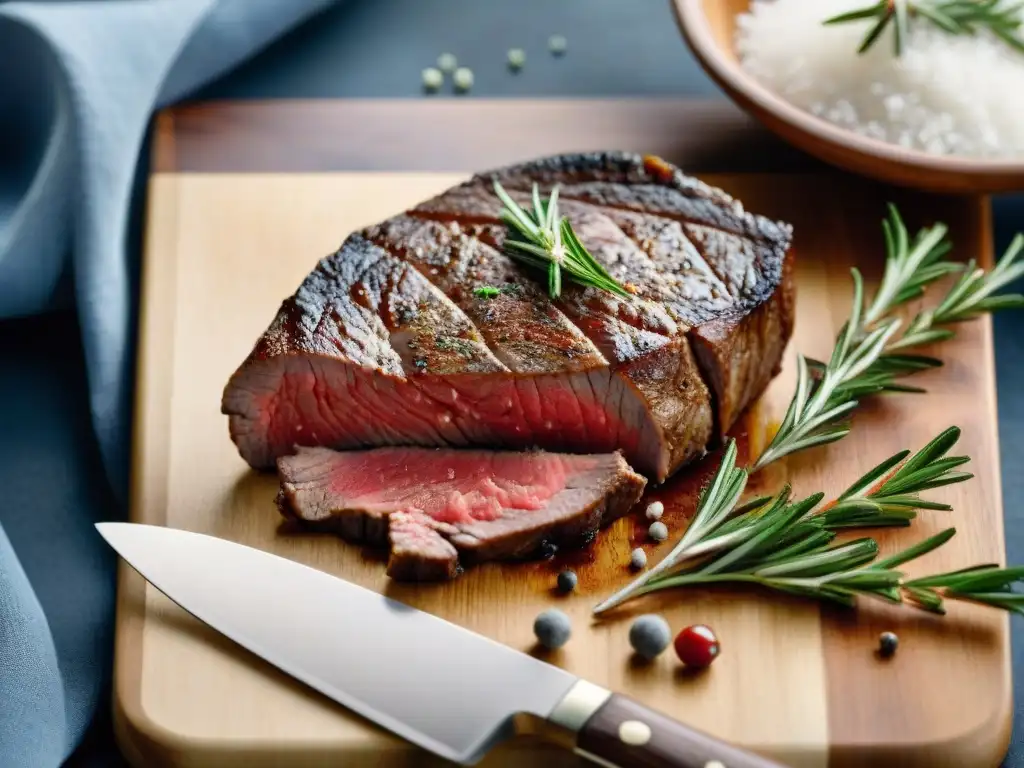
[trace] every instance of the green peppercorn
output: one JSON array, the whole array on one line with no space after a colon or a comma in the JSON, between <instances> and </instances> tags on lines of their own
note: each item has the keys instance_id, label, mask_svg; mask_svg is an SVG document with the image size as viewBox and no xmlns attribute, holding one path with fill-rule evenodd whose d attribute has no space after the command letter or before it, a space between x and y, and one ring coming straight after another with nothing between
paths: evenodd
<instances>
[{"instance_id":1,"label":"green peppercorn","mask_svg":"<svg viewBox=\"0 0 1024 768\"><path fill-rule=\"evenodd\" d=\"M508 51L507 56L508 67L514 71L520 70L524 65L526 58L525 52L519 48L513 48Z\"/></svg>"},{"instance_id":2,"label":"green peppercorn","mask_svg":"<svg viewBox=\"0 0 1024 768\"><path fill-rule=\"evenodd\" d=\"M428 91L432 92L438 90L443 84L443 74L439 69L431 67L422 70L421 76L423 87Z\"/></svg>"}]
</instances>

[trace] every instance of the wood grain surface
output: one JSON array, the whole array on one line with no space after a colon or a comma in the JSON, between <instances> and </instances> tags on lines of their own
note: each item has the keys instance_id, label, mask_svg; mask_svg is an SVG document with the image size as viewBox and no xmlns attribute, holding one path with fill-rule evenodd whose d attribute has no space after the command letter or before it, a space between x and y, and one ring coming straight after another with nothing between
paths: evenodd
<instances>
[{"instance_id":1,"label":"wood grain surface","mask_svg":"<svg viewBox=\"0 0 1024 768\"><path fill-rule=\"evenodd\" d=\"M394 213L462 179L486 161L450 172L246 172L211 169L175 170L174 115L159 123L156 153L172 160L151 178L145 264L132 504L133 520L210 533L276 552L379 590L533 654L532 618L555 603L572 616L575 635L566 647L543 658L698 728L794 766L995 766L1006 748L1010 722L1008 624L1005 615L982 608L954 604L944 619L871 603L855 611L825 610L807 602L747 591L705 590L646 598L593 625L590 606L628 578L629 550L643 543L654 563L669 547L646 544L639 514L612 525L589 551L552 562L478 567L451 584L422 586L389 584L378 556L329 537L287 531L273 505L275 478L251 472L234 451L219 404L223 384L278 308L318 259L335 248L351 230ZM231 766L420 765L432 762L424 754L306 689L187 616L125 567L119 590L115 711L120 743L137 765ZM1004 559L990 322L983 320L964 326L941 350L947 366L919 377L929 394L876 401L859 412L850 438L771 467L756 477L753 490L774 488L789 479L798 494L820 489L836 493L868 467L901 448L917 448L951 423L965 429L958 451L972 455L973 482L932 492L956 511L924 514L912 528L879 535L885 553L953 524L960 535L909 570L920 573ZM958 258L992 259L986 201L899 192L841 175L701 174L744 200L747 208L795 223L799 289L797 331L784 371L742 424L741 441L762 441L765 425L779 418L792 387L792 351L824 356L849 307L849 267L855 263L874 280L881 250L881 221L886 200L898 201L913 228L941 218L951 225ZM686 675L669 653L648 665L631 658L627 638L629 618L641 611L660 611L675 629L700 621L716 628L724 654L706 674ZM666 520L675 536L692 510L693 492L715 463L713 458L646 494L666 501ZM574 764L577 760L527 738L500 747L483 765ZM580 590L568 598L553 595L554 574L568 562L580 573ZM885 628L900 633L900 652L887 662L876 658L877 633ZM226 121L208 129L224 144L223 131L248 130ZM584 131L568 104L558 122ZM423 136L442 152L458 137ZM641 121L631 145L644 147L647 135ZM557 143L538 134L535 155ZM609 102L606 112L636 108ZM487 124L476 124L473 136L487 135Z\"/></svg>"}]
</instances>

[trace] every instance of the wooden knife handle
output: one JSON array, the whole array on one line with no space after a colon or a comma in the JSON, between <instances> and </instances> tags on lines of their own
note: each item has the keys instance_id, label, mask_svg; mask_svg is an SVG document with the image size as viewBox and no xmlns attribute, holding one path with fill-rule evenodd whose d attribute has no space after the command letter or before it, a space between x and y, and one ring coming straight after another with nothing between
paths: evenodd
<instances>
[{"instance_id":1,"label":"wooden knife handle","mask_svg":"<svg viewBox=\"0 0 1024 768\"><path fill-rule=\"evenodd\" d=\"M652 710L625 696L613 694L585 723L577 735L577 751L584 757L601 764L625 768L783 768L780 764L730 745L706 734L695 730Z\"/></svg>"}]
</instances>

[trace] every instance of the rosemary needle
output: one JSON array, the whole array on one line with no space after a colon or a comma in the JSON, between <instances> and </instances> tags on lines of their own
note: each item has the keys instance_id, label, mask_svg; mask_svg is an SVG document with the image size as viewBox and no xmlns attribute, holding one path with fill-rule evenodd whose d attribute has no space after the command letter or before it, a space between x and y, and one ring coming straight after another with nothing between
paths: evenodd
<instances>
[{"instance_id":1,"label":"rosemary needle","mask_svg":"<svg viewBox=\"0 0 1024 768\"><path fill-rule=\"evenodd\" d=\"M598 288L621 296L630 295L585 248L573 230L568 218L559 215L558 202L558 186L554 187L546 201L542 200L536 183L532 189L532 211L525 210L513 199L496 179L493 188L504 207L500 217L507 225L509 234L505 241L505 251L513 258L547 272L550 298L560 298L562 291L562 272L579 285Z\"/></svg>"}]
</instances>

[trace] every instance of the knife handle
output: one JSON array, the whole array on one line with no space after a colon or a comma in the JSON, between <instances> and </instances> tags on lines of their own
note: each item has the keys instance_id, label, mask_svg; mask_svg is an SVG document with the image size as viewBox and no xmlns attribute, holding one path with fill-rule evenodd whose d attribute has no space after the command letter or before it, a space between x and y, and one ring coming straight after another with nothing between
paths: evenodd
<instances>
[{"instance_id":1,"label":"knife handle","mask_svg":"<svg viewBox=\"0 0 1024 768\"><path fill-rule=\"evenodd\" d=\"M733 746L654 711L623 695L612 693L605 702L583 725L577 735L577 753L596 763L617 768L783 768L780 764Z\"/></svg>"}]
</instances>

